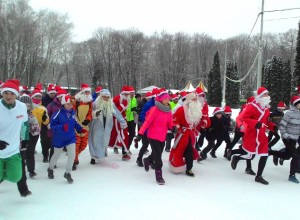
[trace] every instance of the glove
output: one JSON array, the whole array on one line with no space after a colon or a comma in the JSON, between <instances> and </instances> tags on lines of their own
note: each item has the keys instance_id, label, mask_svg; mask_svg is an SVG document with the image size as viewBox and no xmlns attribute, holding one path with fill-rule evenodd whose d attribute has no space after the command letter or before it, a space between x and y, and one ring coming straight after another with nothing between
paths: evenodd
<instances>
[{"instance_id":1,"label":"glove","mask_svg":"<svg viewBox=\"0 0 300 220\"><path fill-rule=\"evenodd\" d=\"M261 122L257 122L257 124L255 126L256 129L260 129L262 127L262 123Z\"/></svg>"},{"instance_id":2,"label":"glove","mask_svg":"<svg viewBox=\"0 0 300 220\"><path fill-rule=\"evenodd\" d=\"M43 122L46 121L47 117L46 112L45 110L44 113L42 117L42 120Z\"/></svg>"},{"instance_id":3,"label":"glove","mask_svg":"<svg viewBox=\"0 0 300 220\"><path fill-rule=\"evenodd\" d=\"M173 126L172 129L172 133L176 134L178 131L178 130L177 126Z\"/></svg>"},{"instance_id":4,"label":"glove","mask_svg":"<svg viewBox=\"0 0 300 220\"><path fill-rule=\"evenodd\" d=\"M132 107L134 108L131 108L132 113L133 111L136 112L137 112L137 107Z\"/></svg>"},{"instance_id":5,"label":"glove","mask_svg":"<svg viewBox=\"0 0 300 220\"><path fill-rule=\"evenodd\" d=\"M4 150L9 144L7 142L3 141L0 140L0 150Z\"/></svg>"},{"instance_id":6,"label":"glove","mask_svg":"<svg viewBox=\"0 0 300 220\"><path fill-rule=\"evenodd\" d=\"M80 133L81 134L83 134L89 132L85 129L83 127Z\"/></svg>"},{"instance_id":7,"label":"glove","mask_svg":"<svg viewBox=\"0 0 300 220\"><path fill-rule=\"evenodd\" d=\"M82 125L87 126L90 122L91 121L87 119L83 121L82 124Z\"/></svg>"},{"instance_id":8,"label":"glove","mask_svg":"<svg viewBox=\"0 0 300 220\"><path fill-rule=\"evenodd\" d=\"M97 116L95 117L99 117L99 116L101 112L101 110L98 111L97 110L95 115Z\"/></svg>"},{"instance_id":9,"label":"glove","mask_svg":"<svg viewBox=\"0 0 300 220\"><path fill-rule=\"evenodd\" d=\"M63 130L66 132L68 132L69 128L68 130L69 125L67 123L63 125Z\"/></svg>"},{"instance_id":10,"label":"glove","mask_svg":"<svg viewBox=\"0 0 300 220\"><path fill-rule=\"evenodd\" d=\"M137 142L139 142L141 140L143 136L140 134L139 133L136 137Z\"/></svg>"}]
</instances>

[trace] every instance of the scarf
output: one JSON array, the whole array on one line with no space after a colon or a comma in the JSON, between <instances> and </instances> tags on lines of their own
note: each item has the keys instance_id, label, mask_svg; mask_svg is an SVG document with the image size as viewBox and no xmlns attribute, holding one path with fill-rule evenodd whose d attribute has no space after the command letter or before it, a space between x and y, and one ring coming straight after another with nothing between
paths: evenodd
<instances>
[{"instance_id":1,"label":"scarf","mask_svg":"<svg viewBox=\"0 0 300 220\"><path fill-rule=\"evenodd\" d=\"M164 112L170 112L171 110L170 106L166 106L161 103L162 102L155 101L155 106L160 110Z\"/></svg>"}]
</instances>

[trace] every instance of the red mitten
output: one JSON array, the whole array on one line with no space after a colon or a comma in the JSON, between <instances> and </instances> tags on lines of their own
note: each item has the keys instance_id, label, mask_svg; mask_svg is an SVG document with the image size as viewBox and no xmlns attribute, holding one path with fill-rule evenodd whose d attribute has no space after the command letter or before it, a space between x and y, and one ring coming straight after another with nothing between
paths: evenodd
<instances>
[{"instance_id":1,"label":"red mitten","mask_svg":"<svg viewBox=\"0 0 300 220\"><path fill-rule=\"evenodd\" d=\"M68 132L68 127L69 127L68 123L67 123L63 125L63 130L66 132Z\"/></svg>"}]
</instances>

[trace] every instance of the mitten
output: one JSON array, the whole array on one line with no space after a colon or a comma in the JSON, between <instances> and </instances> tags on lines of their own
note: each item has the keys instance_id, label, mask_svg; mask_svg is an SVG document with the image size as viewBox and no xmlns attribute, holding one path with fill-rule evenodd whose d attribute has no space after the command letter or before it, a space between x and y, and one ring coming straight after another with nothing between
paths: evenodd
<instances>
[{"instance_id":1,"label":"mitten","mask_svg":"<svg viewBox=\"0 0 300 220\"><path fill-rule=\"evenodd\" d=\"M261 122L257 122L257 124L255 126L256 129L260 129L262 127L262 123Z\"/></svg>"},{"instance_id":2,"label":"mitten","mask_svg":"<svg viewBox=\"0 0 300 220\"><path fill-rule=\"evenodd\" d=\"M95 117L99 117L99 116L101 112L101 110L98 111L97 110L95 115L97 116Z\"/></svg>"},{"instance_id":3,"label":"mitten","mask_svg":"<svg viewBox=\"0 0 300 220\"><path fill-rule=\"evenodd\" d=\"M0 150L4 150L9 144L7 142L3 141L0 140Z\"/></svg>"},{"instance_id":4,"label":"mitten","mask_svg":"<svg viewBox=\"0 0 300 220\"><path fill-rule=\"evenodd\" d=\"M68 132L69 128L68 130L69 124L67 123L63 125L63 130L66 132Z\"/></svg>"},{"instance_id":5,"label":"mitten","mask_svg":"<svg viewBox=\"0 0 300 220\"><path fill-rule=\"evenodd\" d=\"M42 118L42 120L43 122L47 120L47 118L46 111L44 111Z\"/></svg>"},{"instance_id":6,"label":"mitten","mask_svg":"<svg viewBox=\"0 0 300 220\"><path fill-rule=\"evenodd\" d=\"M139 133L136 137L137 142L139 142L141 140L143 136L140 134Z\"/></svg>"},{"instance_id":7,"label":"mitten","mask_svg":"<svg viewBox=\"0 0 300 220\"><path fill-rule=\"evenodd\" d=\"M91 121L87 119L83 121L82 124L82 125L87 126L90 122Z\"/></svg>"}]
</instances>

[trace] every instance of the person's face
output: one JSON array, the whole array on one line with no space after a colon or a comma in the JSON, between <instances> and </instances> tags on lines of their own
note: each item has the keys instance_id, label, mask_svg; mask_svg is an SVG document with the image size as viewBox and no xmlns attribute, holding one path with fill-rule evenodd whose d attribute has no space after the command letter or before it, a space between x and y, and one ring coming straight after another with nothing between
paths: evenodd
<instances>
[{"instance_id":1,"label":"person's face","mask_svg":"<svg viewBox=\"0 0 300 220\"><path fill-rule=\"evenodd\" d=\"M110 98L110 96L102 96L102 99L107 102Z\"/></svg>"},{"instance_id":2,"label":"person's face","mask_svg":"<svg viewBox=\"0 0 300 220\"><path fill-rule=\"evenodd\" d=\"M222 115L221 113L218 113L214 116L217 116L215 117L219 119L223 116Z\"/></svg>"},{"instance_id":3,"label":"person's face","mask_svg":"<svg viewBox=\"0 0 300 220\"><path fill-rule=\"evenodd\" d=\"M72 108L72 104L70 103L66 103L65 105L64 103L64 108L68 110L71 110Z\"/></svg>"},{"instance_id":4,"label":"person's face","mask_svg":"<svg viewBox=\"0 0 300 220\"><path fill-rule=\"evenodd\" d=\"M56 93L49 93L49 97L52 99L55 97Z\"/></svg>"},{"instance_id":5,"label":"person's face","mask_svg":"<svg viewBox=\"0 0 300 220\"><path fill-rule=\"evenodd\" d=\"M131 94L123 94L127 99L130 95Z\"/></svg>"},{"instance_id":6,"label":"person's face","mask_svg":"<svg viewBox=\"0 0 300 220\"><path fill-rule=\"evenodd\" d=\"M139 102L143 99L140 97L138 97L137 100Z\"/></svg>"},{"instance_id":7,"label":"person's face","mask_svg":"<svg viewBox=\"0 0 300 220\"><path fill-rule=\"evenodd\" d=\"M90 95L90 91L84 91L84 93L82 94L86 95Z\"/></svg>"},{"instance_id":8,"label":"person's face","mask_svg":"<svg viewBox=\"0 0 300 220\"><path fill-rule=\"evenodd\" d=\"M164 99L162 102L163 105L168 106L169 106L170 100L171 99Z\"/></svg>"},{"instance_id":9,"label":"person's face","mask_svg":"<svg viewBox=\"0 0 300 220\"><path fill-rule=\"evenodd\" d=\"M299 102L296 106L297 109L300 109L300 104Z\"/></svg>"},{"instance_id":10,"label":"person's face","mask_svg":"<svg viewBox=\"0 0 300 220\"><path fill-rule=\"evenodd\" d=\"M62 97L62 96L58 97L58 99L61 103Z\"/></svg>"},{"instance_id":11,"label":"person's face","mask_svg":"<svg viewBox=\"0 0 300 220\"><path fill-rule=\"evenodd\" d=\"M43 99L42 98L42 96L41 95L38 95L34 96L34 99L39 100Z\"/></svg>"},{"instance_id":12,"label":"person's face","mask_svg":"<svg viewBox=\"0 0 300 220\"><path fill-rule=\"evenodd\" d=\"M14 104L17 97L13 92L8 91L4 91L3 94L3 99L6 104Z\"/></svg>"},{"instance_id":13,"label":"person's face","mask_svg":"<svg viewBox=\"0 0 300 220\"><path fill-rule=\"evenodd\" d=\"M285 109L281 109L277 108L277 109L279 112L283 112L284 110Z\"/></svg>"},{"instance_id":14,"label":"person's face","mask_svg":"<svg viewBox=\"0 0 300 220\"><path fill-rule=\"evenodd\" d=\"M261 96L263 97L269 97L269 93L266 93Z\"/></svg>"},{"instance_id":15,"label":"person's face","mask_svg":"<svg viewBox=\"0 0 300 220\"><path fill-rule=\"evenodd\" d=\"M177 104L179 99L173 99L173 103Z\"/></svg>"}]
</instances>

